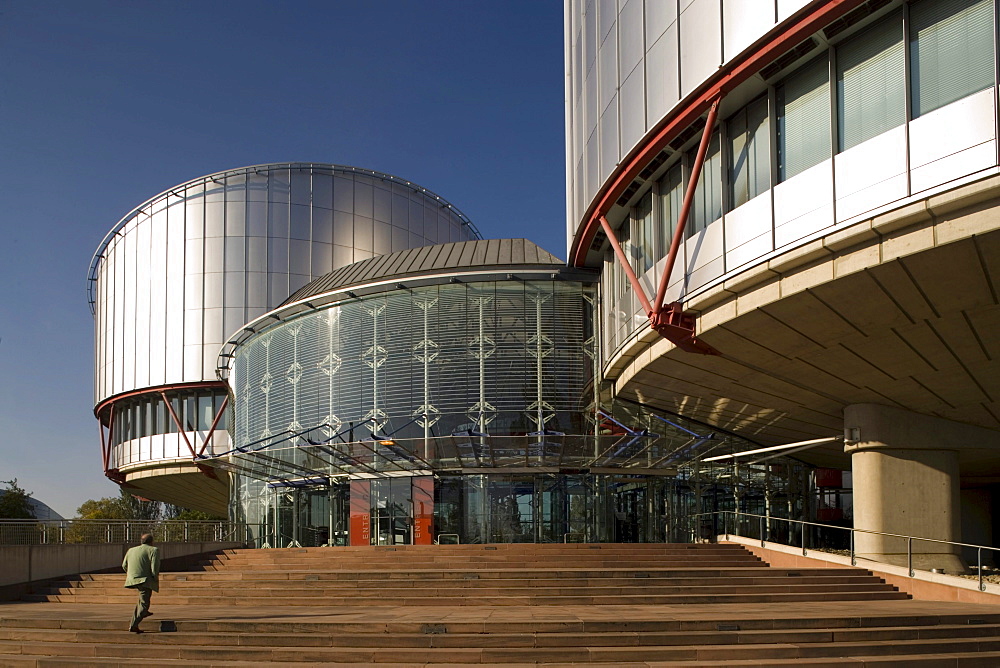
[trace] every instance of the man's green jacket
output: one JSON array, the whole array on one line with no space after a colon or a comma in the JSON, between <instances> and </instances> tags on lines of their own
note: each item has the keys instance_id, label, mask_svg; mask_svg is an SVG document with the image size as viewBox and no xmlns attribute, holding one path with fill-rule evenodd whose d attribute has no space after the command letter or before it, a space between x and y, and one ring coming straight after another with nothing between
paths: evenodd
<instances>
[{"instance_id":1,"label":"man's green jacket","mask_svg":"<svg viewBox=\"0 0 1000 668\"><path fill-rule=\"evenodd\" d=\"M158 592L158 576L160 568L160 557L158 548L150 545L142 544L131 548L126 552L122 566L127 575L124 587L134 587L140 585Z\"/></svg>"}]
</instances>

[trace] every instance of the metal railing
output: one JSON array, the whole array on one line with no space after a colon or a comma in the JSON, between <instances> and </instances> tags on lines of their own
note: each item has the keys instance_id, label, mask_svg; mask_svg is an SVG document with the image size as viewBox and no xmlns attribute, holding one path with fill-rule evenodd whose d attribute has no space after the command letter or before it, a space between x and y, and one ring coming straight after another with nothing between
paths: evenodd
<instances>
[{"instance_id":1,"label":"metal railing","mask_svg":"<svg viewBox=\"0 0 1000 668\"><path fill-rule=\"evenodd\" d=\"M698 537L706 538L706 528L714 535L733 535L760 541L761 547L767 542L778 543L801 548L804 557L810 550L829 553L830 549L823 545L824 538L820 530L829 530L847 533L849 548L843 551L849 553L851 565L856 565L859 559L876 563L894 564L858 554L856 550L856 535L862 534L883 536L903 540L906 544L906 567L910 578L915 576L913 544L923 542L975 550L977 556L976 571L978 575L978 589L985 592L983 550L1000 552L1000 548L870 530L733 511L714 511L688 516L691 523L689 534L693 543ZM953 555L960 558L955 552L934 552L933 555ZM775 531L771 523L776 523L784 529ZM711 526L701 518L711 518Z\"/></svg>"},{"instance_id":2,"label":"metal railing","mask_svg":"<svg viewBox=\"0 0 1000 668\"><path fill-rule=\"evenodd\" d=\"M243 542L249 540L248 524L219 520L86 520L82 519L60 520L0 520L0 545L86 544L113 543L136 543L144 533L151 533L157 542Z\"/></svg>"}]
</instances>

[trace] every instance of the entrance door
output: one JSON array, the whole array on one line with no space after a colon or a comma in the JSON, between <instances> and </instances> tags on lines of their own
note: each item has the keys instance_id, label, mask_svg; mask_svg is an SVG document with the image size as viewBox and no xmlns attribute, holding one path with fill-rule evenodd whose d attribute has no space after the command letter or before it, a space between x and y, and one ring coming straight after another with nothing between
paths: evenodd
<instances>
[{"instance_id":1,"label":"entrance door","mask_svg":"<svg viewBox=\"0 0 1000 668\"><path fill-rule=\"evenodd\" d=\"M398 478L377 479L371 481L371 513L372 543L378 545L391 545L412 544L413 511L412 506L412 477L400 477Z\"/></svg>"},{"instance_id":2,"label":"entrance door","mask_svg":"<svg viewBox=\"0 0 1000 668\"><path fill-rule=\"evenodd\" d=\"M646 519L647 515L646 500L647 485L646 481L616 483L614 494L615 528L615 541L622 543L633 543L646 542Z\"/></svg>"},{"instance_id":3,"label":"entrance door","mask_svg":"<svg viewBox=\"0 0 1000 668\"><path fill-rule=\"evenodd\" d=\"M486 504L488 535L488 542L503 543L535 542L535 476L527 475L490 475L488 479Z\"/></svg>"}]
</instances>

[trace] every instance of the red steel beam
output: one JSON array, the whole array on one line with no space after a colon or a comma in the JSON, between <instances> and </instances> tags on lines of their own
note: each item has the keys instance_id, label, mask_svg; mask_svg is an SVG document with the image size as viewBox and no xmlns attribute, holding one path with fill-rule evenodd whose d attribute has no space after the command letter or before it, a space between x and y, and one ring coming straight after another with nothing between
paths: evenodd
<instances>
[{"instance_id":1,"label":"red steel beam","mask_svg":"<svg viewBox=\"0 0 1000 668\"><path fill-rule=\"evenodd\" d=\"M173 408L169 399L164 391L160 391L160 394L173 420L185 442L190 452L193 459L196 458L195 450L188 437L184 427L177 416Z\"/></svg>"},{"instance_id":2,"label":"red steel beam","mask_svg":"<svg viewBox=\"0 0 1000 668\"><path fill-rule=\"evenodd\" d=\"M126 392L106 399L96 406L93 413L99 418L106 408L111 404L122 399L138 396L157 394L163 391L178 390L189 390L209 388L225 389L228 386L223 381L202 381L198 382L182 383L158 386Z\"/></svg>"},{"instance_id":3,"label":"red steel beam","mask_svg":"<svg viewBox=\"0 0 1000 668\"><path fill-rule=\"evenodd\" d=\"M200 449L198 454L203 455L213 436L217 426L228 405L229 397L227 393L215 417L208 433Z\"/></svg>"},{"instance_id":4,"label":"red steel beam","mask_svg":"<svg viewBox=\"0 0 1000 668\"><path fill-rule=\"evenodd\" d=\"M606 215L621 194L655 156L682 131L701 116L720 95L730 91L759 72L764 67L833 21L864 3L866 0L828 0L814 3L775 28L742 54L722 67L684 102L664 118L655 130L640 143L633 153L626 157L583 218L585 223L579 226L570 253L570 261L575 266L584 266L591 242L600 226L600 217Z\"/></svg>"},{"instance_id":5,"label":"red steel beam","mask_svg":"<svg viewBox=\"0 0 1000 668\"><path fill-rule=\"evenodd\" d=\"M673 269L680 246L683 241L686 225L694 199L696 190L713 131L721 98L721 96L713 102L709 110L707 119L680 211L663 272L660 278L651 317L651 323L655 326L659 315L662 310L669 279ZM606 223L602 216L602 222L606 227Z\"/></svg>"},{"instance_id":6,"label":"red steel beam","mask_svg":"<svg viewBox=\"0 0 1000 668\"><path fill-rule=\"evenodd\" d=\"M653 309L637 277L621 247L614 232L604 216L599 217L601 225L610 242L615 254L627 277L635 293L640 301L647 316L651 316Z\"/></svg>"},{"instance_id":7,"label":"red steel beam","mask_svg":"<svg viewBox=\"0 0 1000 668\"><path fill-rule=\"evenodd\" d=\"M109 419L107 439L105 441L104 432L104 427L100 420L98 422L100 432L102 449L102 456L103 472L107 475L109 468L109 463L113 438L113 432L115 417L112 402L111 407L111 412Z\"/></svg>"}]
</instances>

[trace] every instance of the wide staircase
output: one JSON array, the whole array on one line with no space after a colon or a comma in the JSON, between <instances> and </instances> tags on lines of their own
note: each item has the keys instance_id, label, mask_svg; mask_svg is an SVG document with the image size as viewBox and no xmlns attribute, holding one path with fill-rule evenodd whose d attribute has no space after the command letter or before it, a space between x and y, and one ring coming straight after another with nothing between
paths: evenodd
<instances>
[{"instance_id":1,"label":"wide staircase","mask_svg":"<svg viewBox=\"0 0 1000 668\"><path fill-rule=\"evenodd\" d=\"M281 662L302 664L511 665L602 663L620 666L863 665L1000 666L1000 606L913 601L865 570L850 568L773 569L738 545L601 545L476 545L237 550L211 555L193 571L164 573L141 636L125 631L136 593L123 587L121 574L83 574L54 583L14 604L0 605L0 666L86 665L243 666Z\"/></svg>"}]
</instances>

